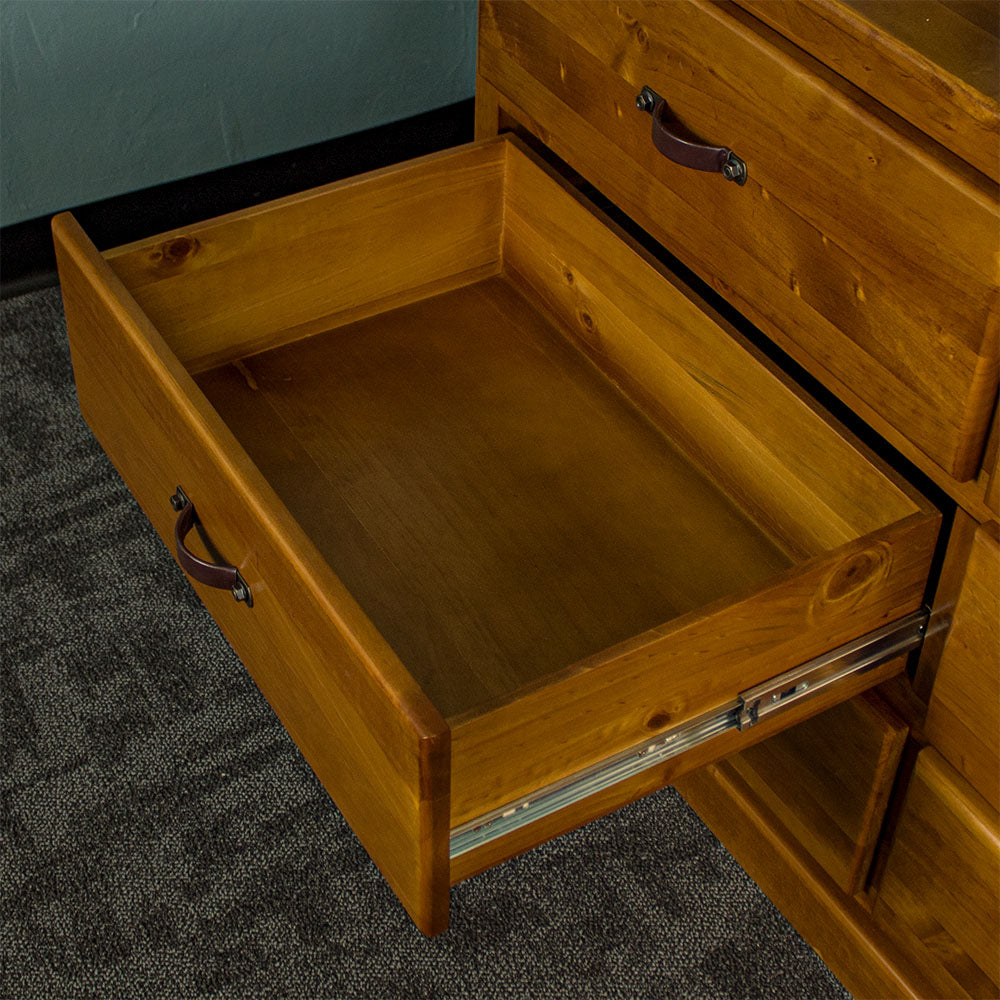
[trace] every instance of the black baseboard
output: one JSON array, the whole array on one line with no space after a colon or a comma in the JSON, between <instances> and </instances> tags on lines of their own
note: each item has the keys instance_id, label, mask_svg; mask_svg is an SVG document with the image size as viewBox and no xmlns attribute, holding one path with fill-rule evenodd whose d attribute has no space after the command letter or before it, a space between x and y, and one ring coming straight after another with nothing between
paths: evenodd
<instances>
[{"instance_id":1,"label":"black baseboard","mask_svg":"<svg viewBox=\"0 0 1000 1000\"><path fill-rule=\"evenodd\" d=\"M470 141L473 136L474 101L470 99L374 129L79 206L68 206L99 249L105 249L379 167ZM56 283L55 262L50 231L50 215L0 228L0 297L7 297Z\"/></svg>"}]
</instances>

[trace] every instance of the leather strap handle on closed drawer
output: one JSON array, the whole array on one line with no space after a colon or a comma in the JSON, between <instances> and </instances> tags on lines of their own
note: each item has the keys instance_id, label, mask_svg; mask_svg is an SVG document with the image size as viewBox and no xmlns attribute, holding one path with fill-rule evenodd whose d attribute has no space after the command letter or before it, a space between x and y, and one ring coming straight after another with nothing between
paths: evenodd
<instances>
[{"instance_id":1,"label":"leather strap handle on closed drawer","mask_svg":"<svg viewBox=\"0 0 1000 1000\"><path fill-rule=\"evenodd\" d=\"M636 99L637 108L652 115L652 140L655 148L670 160L683 166L702 171L721 173L725 178L742 186L747 181L747 170L745 162L727 147L712 146L680 133L675 122L669 125L667 119L669 110L665 100L645 85Z\"/></svg>"},{"instance_id":2,"label":"leather strap handle on closed drawer","mask_svg":"<svg viewBox=\"0 0 1000 1000\"><path fill-rule=\"evenodd\" d=\"M236 567L228 564L207 562L190 551L185 544L186 537L196 522L195 507L179 485L170 499L171 506L178 514L174 529L177 558L184 571L195 580L213 588L230 590L235 600L244 602L251 608L253 604L252 592Z\"/></svg>"}]
</instances>

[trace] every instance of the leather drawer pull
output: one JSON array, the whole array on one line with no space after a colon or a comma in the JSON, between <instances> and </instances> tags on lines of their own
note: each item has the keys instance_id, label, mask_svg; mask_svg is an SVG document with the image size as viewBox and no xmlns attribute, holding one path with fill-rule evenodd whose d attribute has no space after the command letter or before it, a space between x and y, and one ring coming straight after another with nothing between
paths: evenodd
<instances>
[{"instance_id":1,"label":"leather drawer pull","mask_svg":"<svg viewBox=\"0 0 1000 1000\"><path fill-rule=\"evenodd\" d=\"M725 178L742 186L747 181L747 168L745 162L727 147L711 146L680 134L676 122L668 126L667 117L669 109L664 99L645 85L635 99L638 110L649 112L652 118L652 140L655 148L670 160L683 166L702 171L721 173Z\"/></svg>"},{"instance_id":2,"label":"leather drawer pull","mask_svg":"<svg viewBox=\"0 0 1000 1000\"><path fill-rule=\"evenodd\" d=\"M235 566L217 563L211 563L201 559L188 549L185 544L186 537L196 522L196 509L179 485L174 493L170 498L171 507L178 512L174 533L178 561L185 572L195 580L213 588L230 590L235 600L245 602L249 608L253 606L253 600L251 590Z\"/></svg>"}]
</instances>

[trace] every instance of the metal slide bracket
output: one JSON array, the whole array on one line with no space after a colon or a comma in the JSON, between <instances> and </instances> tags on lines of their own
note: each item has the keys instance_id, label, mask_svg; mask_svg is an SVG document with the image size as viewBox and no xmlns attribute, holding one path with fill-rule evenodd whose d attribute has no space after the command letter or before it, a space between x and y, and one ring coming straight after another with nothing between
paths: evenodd
<instances>
[{"instance_id":1,"label":"metal slide bracket","mask_svg":"<svg viewBox=\"0 0 1000 1000\"><path fill-rule=\"evenodd\" d=\"M922 609L804 663L739 694L735 700L556 783L547 786L527 797L486 813L451 830L450 857L455 858L614 785L731 730L742 730L813 697L846 677L859 675L918 647L923 641L929 616L927 609Z\"/></svg>"}]
</instances>

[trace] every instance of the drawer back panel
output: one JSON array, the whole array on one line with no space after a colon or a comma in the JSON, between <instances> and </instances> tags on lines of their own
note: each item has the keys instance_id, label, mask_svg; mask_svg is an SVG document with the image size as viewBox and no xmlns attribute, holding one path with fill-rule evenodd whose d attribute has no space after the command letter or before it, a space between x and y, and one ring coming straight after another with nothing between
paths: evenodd
<instances>
[{"instance_id":1,"label":"drawer back panel","mask_svg":"<svg viewBox=\"0 0 1000 1000\"><path fill-rule=\"evenodd\" d=\"M479 73L499 94L499 106L532 130L559 156L596 185L794 357L874 424L906 438L944 472L964 480L977 471L996 386L996 198L992 184L741 11L697 3L644 4L486 3L480 19ZM635 108L636 95L645 84L664 97L681 125L713 144L728 145L748 163L749 179L742 188L714 174L683 168L665 159L651 144L651 117Z\"/></svg>"}]
</instances>

